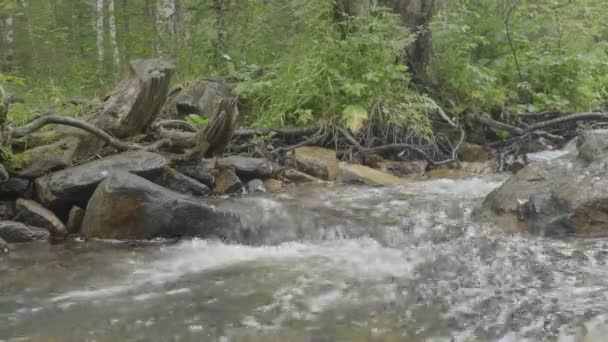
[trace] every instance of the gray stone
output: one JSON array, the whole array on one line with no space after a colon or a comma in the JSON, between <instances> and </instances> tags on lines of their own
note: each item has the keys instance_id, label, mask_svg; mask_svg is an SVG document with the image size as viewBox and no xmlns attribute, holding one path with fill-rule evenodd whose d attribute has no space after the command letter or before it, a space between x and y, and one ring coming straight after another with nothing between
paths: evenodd
<instances>
[{"instance_id":1,"label":"gray stone","mask_svg":"<svg viewBox=\"0 0 608 342\"><path fill-rule=\"evenodd\" d=\"M232 156L218 159L217 166L220 169L233 169L238 177L245 182L247 182L256 179L272 178L278 170L279 167L267 159L263 158L253 158L238 156Z\"/></svg>"},{"instance_id":2,"label":"gray stone","mask_svg":"<svg viewBox=\"0 0 608 342\"><path fill-rule=\"evenodd\" d=\"M41 203L56 213L61 218L66 219L71 206L85 207L98 184L110 175L119 172L129 172L150 179L155 179L162 175L168 163L166 159L159 154L141 151L130 151L87 163L38 178L35 182L36 193Z\"/></svg>"},{"instance_id":3,"label":"gray stone","mask_svg":"<svg viewBox=\"0 0 608 342\"><path fill-rule=\"evenodd\" d=\"M205 159L202 159L197 161L185 162L178 163L175 167L176 171L196 180L205 185L211 189L215 188L215 176L212 174L210 164L209 166L209 161Z\"/></svg>"},{"instance_id":4,"label":"gray stone","mask_svg":"<svg viewBox=\"0 0 608 342\"><path fill-rule=\"evenodd\" d=\"M32 227L20 222L8 221L0 221L0 237L4 240L9 243L21 243L28 242L45 240L49 240L50 234L48 230L40 228Z\"/></svg>"},{"instance_id":5,"label":"gray stone","mask_svg":"<svg viewBox=\"0 0 608 342\"><path fill-rule=\"evenodd\" d=\"M235 173L229 170L222 170L218 175L216 179L216 185L215 192L222 194L232 194L241 192L243 188L243 185L241 181Z\"/></svg>"},{"instance_id":6,"label":"gray stone","mask_svg":"<svg viewBox=\"0 0 608 342\"><path fill-rule=\"evenodd\" d=\"M604 159L607 151L608 151L608 129L599 129L595 130L591 130L583 131L579 136L577 140L577 147L580 158L588 162L592 162L600 159Z\"/></svg>"},{"instance_id":7,"label":"gray stone","mask_svg":"<svg viewBox=\"0 0 608 342\"><path fill-rule=\"evenodd\" d=\"M67 137L52 144L36 147L26 151L17 157L24 160L24 165L22 169L17 170L16 174L21 178L32 179L48 174L48 173L64 169L72 165L74 158L80 142L80 139L76 137Z\"/></svg>"},{"instance_id":8,"label":"gray stone","mask_svg":"<svg viewBox=\"0 0 608 342\"><path fill-rule=\"evenodd\" d=\"M526 231L546 235L555 235L578 234L589 236L608 233L608 154L601 154L590 162L587 156L569 153L557 159L529 164L512 177L499 188L488 195L480 209L475 212L480 218L494 222L499 226L510 231Z\"/></svg>"},{"instance_id":9,"label":"gray stone","mask_svg":"<svg viewBox=\"0 0 608 342\"><path fill-rule=\"evenodd\" d=\"M255 179L247 183L247 190L249 193L266 192L266 190L265 185L263 181L259 179Z\"/></svg>"},{"instance_id":10,"label":"gray stone","mask_svg":"<svg viewBox=\"0 0 608 342\"><path fill-rule=\"evenodd\" d=\"M16 202L16 210L19 220L29 225L46 229L54 236L58 236L58 237L67 235L67 230L65 226L55 214L34 201L23 199L18 199Z\"/></svg>"},{"instance_id":11,"label":"gray stone","mask_svg":"<svg viewBox=\"0 0 608 342\"><path fill-rule=\"evenodd\" d=\"M296 149L294 153L295 157L295 161L299 171L301 171L324 180L332 181L336 179L339 171L338 162L335 151L318 147L312 147L305 146Z\"/></svg>"},{"instance_id":12,"label":"gray stone","mask_svg":"<svg viewBox=\"0 0 608 342\"><path fill-rule=\"evenodd\" d=\"M33 195L33 189L31 181L25 179L19 178L10 178L5 182L0 184L0 200L14 200L18 198L31 198Z\"/></svg>"},{"instance_id":13,"label":"gray stone","mask_svg":"<svg viewBox=\"0 0 608 342\"><path fill-rule=\"evenodd\" d=\"M83 235L87 238L122 239L149 239L157 237L165 237L169 238L198 236L207 237L221 235L223 229L235 227L240 224L237 216L217 209L202 200L174 192L135 175L127 173L114 173L100 184L96 190L87 207L82 229Z\"/></svg>"},{"instance_id":14,"label":"gray stone","mask_svg":"<svg viewBox=\"0 0 608 342\"><path fill-rule=\"evenodd\" d=\"M160 180L159 184L167 188L183 194L193 195L194 196L205 196L209 195L212 191L205 185L194 179L176 171L171 169L166 172Z\"/></svg>"}]
</instances>

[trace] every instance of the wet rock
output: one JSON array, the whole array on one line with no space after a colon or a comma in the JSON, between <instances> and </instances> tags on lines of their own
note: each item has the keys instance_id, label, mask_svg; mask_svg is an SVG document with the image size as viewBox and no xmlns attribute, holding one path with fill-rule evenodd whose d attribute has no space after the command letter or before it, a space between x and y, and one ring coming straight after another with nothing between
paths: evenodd
<instances>
[{"instance_id":1,"label":"wet rock","mask_svg":"<svg viewBox=\"0 0 608 342\"><path fill-rule=\"evenodd\" d=\"M237 177L235 173L229 170L222 170L217 176L216 181L216 185L215 192L222 194L232 194L237 193L242 191L243 187L241 180Z\"/></svg>"},{"instance_id":2,"label":"wet rock","mask_svg":"<svg viewBox=\"0 0 608 342\"><path fill-rule=\"evenodd\" d=\"M172 169L170 169L163 175L159 182L159 184L167 188L183 194L186 194L196 196L205 196L209 195L212 191L205 185L194 179L176 171Z\"/></svg>"},{"instance_id":3,"label":"wet rock","mask_svg":"<svg viewBox=\"0 0 608 342\"><path fill-rule=\"evenodd\" d=\"M339 169L335 151L318 147L300 147L294 151L295 160L298 170L304 172L321 179L331 181L336 180Z\"/></svg>"},{"instance_id":4,"label":"wet rock","mask_svg":"<svg viewBox=\"0 0 608 342\"><path fill-rule=\"evenodd\" d=\"M323 182L323 181L308 174L299 171L294 169L288 169L283 171L283 177L291 182L296 184L307 183L319 183Z\"/></svg>"},{"instance_id":5,"label":"wet rock","mask_svg":"<svg viewBox=\"0 0 608 342\"><path fill-rule=\"evenodd\" d=\"M524 156L516 156L510 155L506 158L505 162L506 170L514 174L518 173L521 170L527 165L527 163Z\"/></svg>"},{"instance_id":6,"label":"wet rock","mask_svg":"<svg viewBox=\"0 0 608 342\"><path fill-rule=\"evenodd\" d=\"M10 178L5 182L0 185L0 199L5 200L14 200L18 198L33 198L33 187L31 181L25 179L19 178Z\"/></svg>"},{"instance_id":7,"label":"wet rock","mask_svg":"<svg viewBox=\"0 0 608 342\"><path fill-rule=\"evenodd\" d=\"M167 165L167 160L159 154L141 151L130 151L83 164L38 178L35 182L36 193L40 201L45 207L49 208L63 218L67 218L68 212L73 205L85 207L98 184L110 175L116 172L129 172L150 179L154 179L162 175Z\"/></svg>"},{"instance_id":8,"label":"wet rock","mask_svg":"<svg viewBox=\"0 0 608 342\"><path fill-rule=\"evenodd\" d=\"M378 169L378 170L392 174L399 177L412 176L421 176L424 174L427 167L427 161L382 161L375 164L374 168Z\"/></svg>"},{"instance_id":9,"label":"wet rock","mask_svg":"<svg viewBox=\"0 0 608 342\"><path fill-rule=\"evenodd\" d=\"M460 161L467 162L483 162L494 159L494 152L491 148L484 146L469 143L465 142L459 147L458 154Z\"/></svg>"},{"instance_id":10,"label":"wet rock","mask_svg":"<svg viewBox=\"0 0 608 342\"><path fill-rule=\"evenodd\" d=\"M259 179L255 179L249 182L248 181L246 188L249 193L266 192L266 188L265 187L264 182Z\"/></svg>"},{"instance_id":11,"label":"wet rock","mask_svg":"<svg viewBox=\"0 0 608 342\"><path fill-rule=\"evenodd\" d=\"M337 182L348 184L359 184L382 185L402 185L407 184L406 180L384 172L373 169L366 166L356 164L340 163L339 166L339 172L337 178Z\"/></svg>"},{"instance_id":12,"label":"wet rock","mask_svg":"<svg viewBox=\"0 0 608 342\"><path fill-rule=\"evenodd\" d=\"M8 221L0 221L0 237L4 240L9 243L22 243L27 242L48 240L50 238L50 234L48 230L40 228L32 227L20 222Z\"/></svg>"},{"instance_id":13,"label":"wet rock","mask_svg":"<svg viewBox=\"0 0 608 342\"><path fill-rule=\"evenodd\" d=\"M5 168L1 163L0 165L0 183L4 183L5 182L9 179L9 175Z\"/></svg>"},{"instance_id":14,"label":"wet rock","mask_svg":"<svg viewBox=\"0 0 608 342\"><path fill-rule=\"evenodd\" d=\"M11 201L0 201L0 220L8 220L12 219L15 215L16 214L15 207L15 202Z\"/></svg>"},{"instance_id":15,"label":"wet rock","mask_svg":"<svg viewBox=\"0 0 608 342\"><path fill-rule=\"evenodd\" d=\"M606 176L608 169L608 156L600 157L590 164L583 156L578 157L574 154L568 154L557 159L529 164L500 187L488 195L478 213L481 218L496 222L500 226L513 231L529 231L546 235L561 235L575 233L589 236L608 233L608 180Z\"/></svg>"},{"instance_id":16,"label":"wet rock","mask_svg":"<svg viewBox=\"0 0 608 342\"><path fill-rule=\"evenodd\" d=\"M215 177L211 171L212 168L209 161L205 159L198 160L200 161L183 162L176 165L175 169L179 172L200 182L205 185L211 189L215 188Z\"/></svg>"},{"instance_id":17,"label":"wet rock","mask_svg":"<svg viewBox=\"0 0 608 342\"><path fill-rule=\"evenodd\" d=\"M20 178L33 179L55 171L61 170L71 166L81 139L74 137L68 137L52 144L35 147L15 157L22 160L24 165L15 172Z\"/></svg>"},{"instance_id":18,"label":"wet rock","mask_svg":"<svg viewBox=\"0 0 608 342\"><path fill-rule=\"evenodd\" d=\"M87 207L82 229L83 235L87 238L120 239L149 239L157 237L165 237L169 238L198 236L207 237L221 234L222 229L237 226L239 222L238 218L234 215L218 210L199 199L177 193L132 174L116 172L101 183L96 190Z\"/></svg>"},{"instance_id":19,"label":"wet rock","mask_svg":"<svg viewBox=\"0 0 608 342\"><path fill-rule=\"evenodd\" d=\"M579 153L579 157L583 160L590 163L598 160L605 159L608 151L608 129L600 129L596 130L591 130L583 131L579 136L577 140L577 148Z\"/></svg>"},{"instance_id":20,"label":"wet rock","mask_svg":"<svg viewBox=\"0 0 608 342\"><path fill-rule=\"evenodd\" d=\"M82 224L85 214L85 210L79 207L75 206L70 209L68 219L66 225L67 232L70 234L75 234L80 232Z\"/></svg>"},{"instance_id":21,"label":"wet rock","mask_svg":"<svg viewBox=\"0 0 608 342\"><path fill-rule=\"evenodd\" d=\"M278 166L273 164L272 162L264 158L253 158L238 156L230 156L232 157L220 158L217 162L217 168L222 169L231 169L235 171L237 176L245 182L257 179L271 178L276 173Z\"/></svg>"},{"instance_id":22,"label":"wet rock","mask_svg":"<svg viewBox=\"0 0 608 342\"><path fill-rule=\"evenodd\" d=\"M7 254L9 252L9 248L8 244L4 239L0 238L0 255L5 254Z\"/></svg>"},{"instance_id":23,"label":"wet rock","mask_svg":"<svg viewBox=\"0 0 608 342\"><path fill-rule=\"evenodd\" d=\"M284 188L284 182L276 179L268 179L264 180L264 186L267 191L268 192L272 193L282 191Z\"/></svg>"},{"instance_id":24,"label":"wet rock","mask_svg":"<svg viewBox=\"0 0 608 342\"><path fill-rule=\"evenodd\" d=\"M16 209L18 220L35 227L47 229L51 234L51 235L60 237L68 234L67 230L65 226L55 214L34 201L23 199L18 199L16 202Z\"/></svg>"}]
</instances>

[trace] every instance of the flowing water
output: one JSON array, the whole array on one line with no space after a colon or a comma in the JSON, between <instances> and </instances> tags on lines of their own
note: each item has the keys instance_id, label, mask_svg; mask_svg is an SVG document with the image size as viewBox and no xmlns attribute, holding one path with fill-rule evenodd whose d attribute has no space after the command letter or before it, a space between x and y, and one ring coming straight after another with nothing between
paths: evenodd
<instances>
[{"instance_id":1,"label":"flowing water","mask_svg":"<svg viewBox=\"0 0 608 342\"><path fill-rule=\"evenodd\" d=\"M17 341L506 341L605 341L608 331L608 239L550 239L526 235L507 235L495 227L477 224L470 214L488 192L499 186L504 178L426 181L402 187L304 186L285 194L249 197L222 202L217 205L239 211L248 230L234 232L234 237L247 244L235 244L206 240L136 244L97 242L72 242L56 245L40 244L14 245L10 255L0 260L0 340Z\"/></svg>"}]
</instances>

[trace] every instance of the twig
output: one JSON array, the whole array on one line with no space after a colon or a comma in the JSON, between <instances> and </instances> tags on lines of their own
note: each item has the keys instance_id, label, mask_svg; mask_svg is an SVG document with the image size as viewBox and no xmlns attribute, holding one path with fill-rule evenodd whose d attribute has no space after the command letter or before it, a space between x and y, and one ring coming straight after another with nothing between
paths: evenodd
<instances>
[{"instance_id":1,"label":"twig","mask_svg":"<svg viewBox=\"0 0 608 342\"><path fill-rule=\"evenodd\" d=\"M271 154L275 154L287 152L294 150L300 147L311 145L319 141L321 141L328 137L328 133L322 133L324 134L316 135L300 143L291 146L275 148L272 152L271 150Z\"/></svg>"}]
</instances>

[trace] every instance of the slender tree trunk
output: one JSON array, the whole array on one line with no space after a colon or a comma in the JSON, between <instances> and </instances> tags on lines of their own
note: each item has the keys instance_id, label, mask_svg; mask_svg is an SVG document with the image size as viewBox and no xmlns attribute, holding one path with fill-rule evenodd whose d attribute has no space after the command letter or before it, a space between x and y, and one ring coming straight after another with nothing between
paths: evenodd
<instances>
[{"instance_id":1,"label":"slender tree trunk","mask_svg":"<svg viewBox=\"0 0 608 342\"><path fill-rule=\"evenodd\" d=\"M159 35L158 34L156 19L156 14L155 10L153 6L150 2L150 0L146 0L145 5L145 11L148 22L154 34L153 35L153 48L158 56L160 52L160 48L158 42Z\"/></svg>"},{"instance_id":2,"label":"slender tree trunk","mask_svg":"<svg viewBox=\"0 0 608 342\"><path fill-rule=\"evenodd\" d=\"M171 41L171 51L172 57L176 57L177 53L178 45L177 46L178 38L176 32L175 23L176 19L176 15L175 0L162 0L158 2L157 9L157 27L156 29L161 35L166 34L170 37Z\"/></svg>"},{"instance_id":3,"label":"slender tree trunk","mask_svg":"<svg viewBox=\"0 0 608 342\"><path fill-rule=\"evenodd\" d=\"M131 55L130 54L129 45L128 43L130 39L130 13L128 7L128 0L122 0L122 8L123 28L122 32L123 32L123 55L124 60L129 60Z\"/></svg>"},{"instance_id":4,"label":"slender tree trunk","mask_svg":"<svg viewBox=\"0 0 608 342\"><path fill-rule=\"evenodd\" d=\"M120 58L117 40L117 36L115 16L115 4L114 0L109 0L108 8L109 20L109 28L112 48L113 50L113 60L115 69L118 69L120 66Z\"/></svg>"},{"instance_id":5,"label":"slender tree trunk","mask_svg":"<svg viewBox=\"0 0 608 342\"><path fill-rule=\"evenodd\" d=\"M2 57L2 69L8 72L11 72L13 67L15 51L14 46L14 17L11 15L4 20L2 27L3 35L3 44L5 51L4 55Z\"/></svg>"},{"instance_id":6,"label":"slender tree trunk","mask_svg":"<svg viewBox=\"0 0 608 342\"><path fill-rule=\"evenodd\" d=\"M217 59L218 67L222 65L222 60L224 53L224 35L223 0L213 0L212 8L215 14L216 43L217 53Z\"/></svg>"},{"instance_id":7,"label":"slender tree trunk","mask_svg":"<svg viewBox=\"0 0 608 342\"><path fill-rule=\"evenodd\" d=\"M104 46L104 0L96 0L96 31L98 59L98 65L100 74L104 74L104 57L105 53Z\"/></svg>"}]
</instances>

